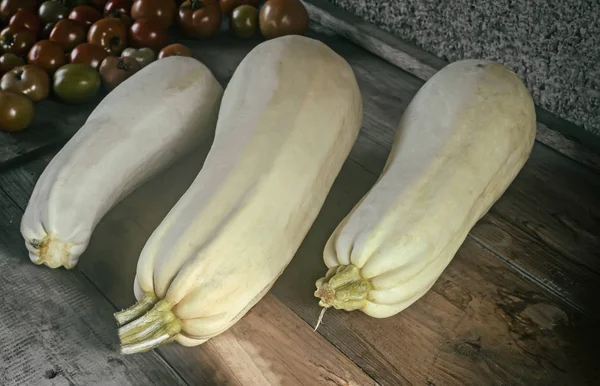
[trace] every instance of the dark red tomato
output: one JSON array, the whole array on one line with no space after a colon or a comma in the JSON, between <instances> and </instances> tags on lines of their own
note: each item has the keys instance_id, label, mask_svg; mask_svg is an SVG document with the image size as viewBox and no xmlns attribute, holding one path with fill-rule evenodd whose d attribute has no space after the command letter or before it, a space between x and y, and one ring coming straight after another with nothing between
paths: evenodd
<instances>
[{"instance_id":1,"label":"dark red tomato","mask_svg":"<svg viewBox=\"0 0 600 386\"><path fill-rule=\"evenodd\" d=\"M95 8L91 6L83 5L82 6L78 6L72 9L68 17L69 19L78 21L83 24L88 28L97 21L102 18L102 14Z\"/></svg>"},{"instance_id":2,"label":"dark red tomato","mask_svg":"<svg viewBox=\"0 0 600 386\"><path fill-rule=\"evenodd\" d=\"M185 34L190 37L200 39L207 38L215 34L219 29L221 24L222 16L221 10L216 2L213 0L204 1L200 0L188 0L181 5L178 12L177 19Z\"/></svg>"},{"instance_id":3,"label":"dark red tomato","mask_svg":"<svg viewBox=\"0 0 600 386\"><path fill-rule=\"evenodd\" d=\"M234 9L242 5L250 5L257 8L261 0L220 0L220 7L225 15L230 16Z\"/></svg>"},{"instance_id":4,"label":"dark red tomato","mask_svg":"<svg viewBox=\"0 0 600 386\"><path fill-rule=\"evenodd\" d=\"M174 0L135 0L131 9L131 16L133 20L148 19L158 19L167 29L173 22L177 7Z\"/></svg>"},{"instance_id":5,"label":"dark red tomato","mask_svg":"<svg viewBox=\"0 0 600 386\"><path fill-rule=\"evenodd\" d=\"M132 0L109 0L106 4L104 10L104 17L120 19L127 27L131 26L132 22L131 16L131 12Z\"/></svg>"},{"instance_id":6,"label":"dark red tomato","mask_svg":"<svg viewBox=\"0 0 600 386\"><path fill-rule=\"evenodd\" d=\"M86 38L86 29L85 24L81 23L78 21L70 19L61 19L55 26L51 32L49 40L54 41L60 44L66 52L69 52L79 44L84 42Z\"/></svg>"},{"instance_id":7,"label":"dark red tomato","mask_svg":"<svg viewBox=\"0 0 600 386\"><path fill-rule=\"evenodd\" d=\"M259 28L264 38L269 39L287 35L304 35L308 29L309 23L309 17L306 9L302 3L298 0L268 0L261 8L259 15Z\"/></svg>"},{"instance_id":8,"label":"dark red tomato","mask_svg":"<svg viewBox=\"0 0 600 386\"><path fill-rule=\"evenodd\" d=\"M177 43L165 47L160 51L158 55L158 59L160 59L171 56L184 56L191 57L192 55L191 50L187 46Z\"/></svg>"},{"instance_id":9,"label":"dark red tomato","mask_svg":"<svg viewBox=\"0 0 600 386\"><path fill-rule=\"evenodd\" d=\"M92 25L88 32L87 38L88 42L103 47L111 55L119 55L127 45L127 28L119 19L111 18L105 18L98 21Z\"/></svg>"},{"instance_id":10,"label":"dark red tomato","mask_svg":"<svg viewBox=\"0 0 600 386\"><path fill-rule=\"evenodd\" d=\"M103 60L108 56L108 52L103 48L94 44L88 43L82 43L73 49L70 54L70 63L78 63L87 64L95 69L98 69Z\"/></svg>"},{"instance_id":11,"label":"dark red tomato","mask_svg":"<svg viewBox=\"0 0 600 386\"><path fill-rule=\"evenodd\" d=\"M7 24L11 17L20 10L36 11L36 0L0 0L0 20Z\"/></svg>"},{"instance_id":12,"label":"dark red tomato","mask_svg":"<svg viewBox=\"0 0 600 386\"><path fill-rule=\"evenodd\" d=\"M64 50L59 43L48 40L42 40L34 44L34 45L29 52L27 57L28 59L28 63L36 65L44 69L49 73L53 73L57 69L66 63L66 58Z\"/></svg>"},{"instance_id":13,"label":"dark red tomato","mask_svg":"<svg viewBox=\"0 0 600 386\"><path fill-rule=\"evenodd\" d=\"M0 31L0 50L5 53L13 53L20 56L26 54L36 41L36 36L34 32L24 27L9 26Z\"/></svg>"},{"instance_id":14,"label":"dark red tomato","mask_svg":"<svg viewBox=\"0 0 600 386\"><path fill-rule=\"evenodd\" d=\"M12 16L10 20L10 25L17 27L24 27L32 31L36 37L38 35L41 29L41 23L39 17L35 12L27 10L20 10Z\"/></svg>"},{"instance_id":15,"label":"dark red tomato","mask_svg":"<svg viewBox=\"0 0 600 386\"><path fill-rule=\"evenodd\" d=\"M168 35L167 28L157 20L153 19L141 19L134 22L129 31L129 35L130 41L135 48L147 47L157 51L166 45L168 41Z\"/></svg>"}]
</instances>

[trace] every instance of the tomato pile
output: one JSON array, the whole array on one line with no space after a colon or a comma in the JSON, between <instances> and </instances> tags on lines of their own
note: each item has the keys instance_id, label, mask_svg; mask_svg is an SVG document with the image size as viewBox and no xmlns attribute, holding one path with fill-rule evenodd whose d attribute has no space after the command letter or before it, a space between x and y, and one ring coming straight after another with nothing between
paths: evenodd
<instances>
[{"instance_id":1,"label":"tomato pile","mask_svg":"<svg viewBox=\"0 0 600 386\"><path fill-rule=\"evenodd\" d=\"M182 44L169 44L169 29L176 28L191 39L207 39L217 34L223 21L227 19L230 32L239 38L248 39L260 33L266 39L293 34L303 35L308 29L309 20L307 11L299 0L268 0L261 5L262 0L28 0L0 0L0 129L9 132L21 131L32 122L34 111L34 104L52 95L66 103L85 103L98 94L102 86L109 91L154 60L174 55L192 56L190 49Z\"/></svg>"}]
</instances>

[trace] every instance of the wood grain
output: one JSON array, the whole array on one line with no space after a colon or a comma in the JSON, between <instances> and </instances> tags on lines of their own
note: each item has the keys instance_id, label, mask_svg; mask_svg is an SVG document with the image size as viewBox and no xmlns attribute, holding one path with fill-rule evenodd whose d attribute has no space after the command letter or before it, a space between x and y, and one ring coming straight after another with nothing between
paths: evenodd
<instances>
[{"instance_id":1,"label":"wood grain","mask_svg":"<svg viewBox=\"0 0 600 386\"><path fill-rule=\"evenodd\" d=\"M383 385L416 384L487 384L590 384L598 375L593 359L599 343L593 324L570 306L521 276L510 266L469 239L465 243L451 264L429 293L406 311L392 318L374 320L359 312L328 311L319 332L350 357L364 370ZM322 262L322 248L336 225L375 181L375 177L351 161L344 168L320 215L291 264L278 281L272 292L309 323L315 324L319 313L317 301L313 296L315 281L327 271Z\"/></svg>"},{"instance_id":2,"label":"wood grain","mask_svg":"<svg viewBox=\"0 0 600 386\"><path fill-rule=\"evenodd\" d=\"M187 348L176 345L171 345L158 350L168 363L172 365L188 384L209 385L267 385L371 385L375 382L322 337L314 332L302 319L271 295L267 295L252 311L227 332L199 347ZM210 146L207 142L204 147L194 152L166 171L137 190L109 212L96 229L87 251L83 254L77 267L117 308L125 308L134 302L132 286L138 256L148 237L187 188L199 171ZM20 207L25 206L35 183L52 154L23 166L18 173L11 173L11 193ZM116 330L113 326L109 331L116 335ZM8 183L8 179L2 179L2 184Z\"/></svg>"},{"instance_id":3,"label":"wood grain","mask_svg":"<svg viewBox=\"0 0 600 386\"><path fill-rule=\"evenodd\" d=\"M326 1L302 0L307 8L311 21L324 26L327 30L332 31L357 44L363 48L422 80L426 81L448 63L432 54L410 44L342 9ZM536 136L536 140L564 155L578 162L600 172L600 138L589 133L582 128L558 118L544 109L537 107L539 121Z\"/></svg>"},{"instance_id":4,"label":"wood grain","mask_svg":"<svg viewBox=\"0 0 600 386\"><path fill-rule=\"evenodd\" d=\"M115 324L111 317L114 308L82 274L63 270L53 272L34 265L30 262L19 231L19 226L22 212L8 196L0 192L0 271L2 275L0 290L2 297L0 307L0 384L4 386L37 385L137 385L142 384L165 385L183 385L183 381L155 352L132 357L122 357L115 351L119 344L115 334Z\"/></svg>"},{"instance_id":5,"label":"wood grain","mask_svg":"<svg viewBox=\"0 0 600 386\"><path fill-rule=\"evenodd\" d=\"M570 160L559 156L552 150L537 144L529 160L514 182L481 223L476 226L471 233L476 240L509 261L544 286L595 318L600 318L600 314L595 297L600 290L600 176Z\"/></svg>"}]
</instances>

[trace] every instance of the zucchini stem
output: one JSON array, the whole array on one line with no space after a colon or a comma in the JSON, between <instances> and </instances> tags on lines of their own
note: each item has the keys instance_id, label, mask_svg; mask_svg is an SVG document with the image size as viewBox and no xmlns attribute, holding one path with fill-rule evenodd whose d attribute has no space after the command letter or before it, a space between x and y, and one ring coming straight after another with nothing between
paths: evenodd
<instances>
[{"instance_id":1,"label":"zucchini stem","mask_svg":"<svg viewBox=\"0 0 600 386\"><path fill-rule=\"evenodd\" d=\"M124 310L115 313L114 316L117 322L117 326L122 326L138 318L143 315L151 309L158 300L154 294L150 292L146 292L141 300L132 306Z\"/></svg>"},{"instance_id":2,"label":"zucchini stem","mask_svg":"<svg viewBox=\"0 0 600 386\"><path fill-rule=\"evenodd\" d=\"M366 304L368 294L372 287L369 281L362 278L360 274L360 269L353 264L345 266L340 266L323 278L317 280L316 285L317 289L314 294L316 297L320 298L319 305L325 308L333 307L336 309L341 309L349 311L363 308Z\"/></svg>"},{"instance_id":3,"label":"zucchini stem","mask_svg":"<svg viewBox=\"0 0 600 386\"><path fill-rule=\"evenodd\" d=\"M155 303L151 309L137 319L133 320L119 328L118 332L121 345L121 352L124 354L130 354L152 350L160 345L173 341L175 337L181 330L181 321L172 311L173 304L163 299Z\"/></svg>"}]
</instances>

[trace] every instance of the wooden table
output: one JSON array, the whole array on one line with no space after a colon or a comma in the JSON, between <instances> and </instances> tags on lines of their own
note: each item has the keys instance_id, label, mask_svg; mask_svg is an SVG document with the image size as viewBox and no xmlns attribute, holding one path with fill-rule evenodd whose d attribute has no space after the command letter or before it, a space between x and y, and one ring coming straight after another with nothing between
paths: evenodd
<instances>
[{"instance_id":1,"label":"wooden table","mask_svg":"<svg viewBox=\"0 0 600 386\"><path fill-rule=\"evenodd\" d=\"M102 220L77 268L70 271L34 266L29 260L19 232L19 222L37 177L63 143L79 128L94 106L74 107L48 101L38 105L35 125L21 135L0 134L0 385L9 385L345 385L463 385L599 384L598 295L600 291L600 173L537 142L530 159L505 195L475 227L448 268L428 294L399 315L378 321L358 312L328 311L317 332L312 331L320 311L313 293L315 280L325 273L321 250L336 225L375 181L385 161L401 114L423 81L340 37L310 32L348 60L356 74L363 97L365 115L362 131L318 218L291 264L267 296L230 330L194 349L171 344L146 354L121 356L112 313L133 303L132 284L137 257L147 237L197 173L208 148L200 149L122 201ZM259 40L244 42L224 36L193 45L194 55L212 69L219 81L226 84L240 60Z\"/></svg>"}]
</instances>

